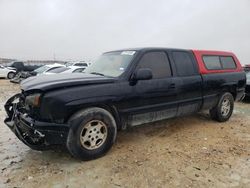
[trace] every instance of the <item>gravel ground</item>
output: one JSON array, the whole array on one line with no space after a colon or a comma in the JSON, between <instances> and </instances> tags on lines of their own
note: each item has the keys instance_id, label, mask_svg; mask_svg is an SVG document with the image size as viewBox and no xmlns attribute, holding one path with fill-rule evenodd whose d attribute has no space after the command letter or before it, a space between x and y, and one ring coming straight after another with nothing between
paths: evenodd
<instances>
[{"instance_id":1,"label":"gravel ground","mask_svg":"<svg viewBox=\"0 0 250 188\"><path fill-rule=\"evenodd\" d=\"M19 86L11 84L6 80L0 80L0 167L0 187L22 187L26 188L43 187L65 188L90 187L206 187L249 187L250 181L250 103L237 103L235 109L234 113L230 121L223 123L218 123L210 120L206 112L200 113L193 116L173 119L145 125L134 128L127 131L119 132L116 144L107 155L99 159L87 162L82 162L73 158L66 152L54 151L38 152L30 149L18 140L10 130L4 125L3 120L5 116L3 105L8 98L19 91Z\"/></svg>"}]
</instances>

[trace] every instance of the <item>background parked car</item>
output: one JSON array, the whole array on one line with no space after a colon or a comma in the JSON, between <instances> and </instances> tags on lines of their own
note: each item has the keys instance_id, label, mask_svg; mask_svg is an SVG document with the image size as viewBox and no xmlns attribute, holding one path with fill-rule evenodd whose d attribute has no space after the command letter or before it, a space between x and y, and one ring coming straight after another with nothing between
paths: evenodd
<instances>
[{"instance_id":1,"label":"background parked car","mask_svg":"<svg viewBox=\"0 0 250 188\"><path fill-rule=\"evenodd\" d=\"M39 75L44 74L48 72L61 67L65 67L65 66L61 64L55 63L56 64L51 64L45 65L37 69L32 72L33 75Z\"/></svg>"},{"instance_id":2,"label":"background parked car","mask_svg":"<svg viewBox=\"0 0 250 188\"><path fill-rule=\"evenodd\" d=\"M30 77L33 76L44 74L48 72L49 71L54 70L61 67L65 67L65 66L61 64L56 63L54 64L50 64L42 66L37 69L36 69L33 71L22 71L18 72L14 78L10 80L13 83L20 83L22 80L26 80L25 79Z\"/></svg>"},{"instance_id":3,"label":"background parked car","mask_svg":"<svg viewBox=\"0 0 250 188\"><path fill-rule=\"evenodd\" d=\"M5 67L1 65L0 66L0 77L2 78L6 78L11 79L15 77L16 73L16 69L14 68L9 67Z\"/></svg>"},{"instance_id":4,"label":"background parked car","mask_svg":"<svg viewBox=\"0 0 250 188\"><path fill-rule=\"evenodd\" d=\"M84 67L88 67L89 65L90 64L84 61L76 61L74 62L66 62L65 65L67 67L73 66Z\"/></svg>"},{"instance_id":5,"label":"background parked car","mask_svg":"<svg viewBox=\"0 0 250 188\"><path fill-rule=\"evenodd\" d=\"M250 70L250 65L245 65L244 68L245 72L249 72Z\"/></svg>"},{"instance_id":6,"label":"background parked car","mask_svg":"<svg viewBox=\"0 0 250 188\"><path fill-rule=\"evenodd\" d=\"M84 71L86 67L72 66L71 66L67 68L71 68L61 73L79 73Z\"/></svg>"},{"instance_id":7,"label":"background parked car","mask_svg":"<svg viewBox=\"0 0 250 188\"><path fill-rule=\"evenodd\" d=\"M247 81L245 91L245 97L246 99L250 99L250 72L247 72L246 77L247 77Z\"/></svg>"},{"instance_id":8,"label":"background parked car","mask_svg":"<svg viewBox=\"0 0 250 188\"><path fill-rule=\"evenodd\" d=\"M16 73L15 77L10 80L10 82L15 83L19 83L23 80L29 77L34 76L36 76L31 73L33 72L28 72L22 71L17 73Z\"/></svg>"},{"instance_id":9,"label":"background parked car","mask_svg":"<svg viewBox=\"0 0 250 188\"><path fill-rule=\"evenodd\" d=\"M15 68L17 72L26 71L24 72L29 72L33 71L38 68L42 66L43 65L27 65L25 62L21 61L16 61L12 62L6 65L9 67Z\"/></svg>"},{"instance_id":10,"label":"background parked car","mask_svg":"<svg viewBox=\"0 0 250 188\"><path fill-rule=\"evenodd\" d=\"M79 72L77 73L82 72L85 70L85 67L74 66L71 66L67 67L61 67L47 71L46 73L43 73L48 75L51 74L57 74L61 73L59 74L66 73L74 73Z\"/></svg>"}]
</instances>

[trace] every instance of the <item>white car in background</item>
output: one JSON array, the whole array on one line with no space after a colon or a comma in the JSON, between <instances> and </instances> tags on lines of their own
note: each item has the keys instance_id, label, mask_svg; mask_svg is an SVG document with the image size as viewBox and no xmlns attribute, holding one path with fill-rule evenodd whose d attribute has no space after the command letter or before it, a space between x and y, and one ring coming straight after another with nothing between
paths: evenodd
<instances>
[{"instance_id":1,"label":"white car in background","mask_svg":"<svg viewBox=\"0 0 250 188\"><path fill-rule=\"evenodd\" d=\"M68 67L72 66L85 67L85 68L89 66L90 64L90 63L83 61L71 61L73 62L69 62L65 63L65 66Z\"/></svg>"},{"instance_id":2,"label":"white car in background","mask_svg":"<svg viewBox=\"0 0 250 188\"><path fill-rule=\"evenodd\" d=\"M6 78L11 79L15 77L16 73L16 72L15 68L9 67L5 67L1 65L0 66L0 78Z\"/></svg>"},{"instance_id":3,"label":"white car in background","mask_svg":"<svg viewBox=\"0 0 250 188\"><path fill-rule=\"evenodd\" d=\"M53 74L57 74L72 73L79 73L84 71L85 69L85 67L73 66L70 66L66 67L61 67L48 71L45 73L43 73L49 75Z\"/></svg>"},{"instance_id":4,"label":"white car in background","mask_svg":"<svg viewBox=\"0 0 250 188\"><path fill-rule=\"evenodd\" d=\"M54 64L48 64L43 66L39 68L34 70L33 72L37 75L45 74L48 73L48 72L58 68L65 67L65 65L60 64L56 63Z\"/></svg>"}]
</instances>

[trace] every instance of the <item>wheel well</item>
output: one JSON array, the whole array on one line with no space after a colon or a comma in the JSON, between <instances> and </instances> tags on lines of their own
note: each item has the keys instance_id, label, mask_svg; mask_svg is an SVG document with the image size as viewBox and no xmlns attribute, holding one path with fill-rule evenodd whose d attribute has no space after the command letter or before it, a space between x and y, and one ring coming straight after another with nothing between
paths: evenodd
<instances>
[{"instance_id":1,"label":"wheel well","mask_svg":"<svg viewBox=\"0 0 250 188\"><path fill-rule=\"evenodd\" d=\"M105 104L100 104L96 105L87 105L78 109L71 114L67 119L66 121L67 121L73 116L80 111L81 111L87 108L92 108L96 107L104 109L111 113L111 114L114 118L116 122L117 128L119 131L122 127L122 123L121 118L115 106L113 106Z\"/></svg>"},{"instance_id":2,"label":"wheel well","mask_svg":"<svg viewBox=\"0 0 250 188\"><path fill-rule=\"evenodd\" d=\"M15 72L13 71L9 71L7 74L7 75L11 73L15 74Z\"/></svg>"},{"instance_id":3,"label":"wheel well","mask_svg":"<svg viewBox=\"0 0 250 188\"><path fill-rule=\"evenodd\" d=\"M227 86L223 87L222 92L227 92L231 93L235 101L237 93L237 91L236 87L237 89L236 85L231 85L233 86Z\"/></svg>"},{"instance_id":4,"label":"wheel well","mask_svg":"<svg viewBox=\"0 0 250 188\"><path fill-rule=\"evenodd\" d=\"M111 113L115 120L116 121L117 129L120 130L122 126L122 123L121 118L115 106L112 106L104 104L99 104L101 105L93 106L94 107L99 107L104 109Z\"/></svg>"}]
</instances>

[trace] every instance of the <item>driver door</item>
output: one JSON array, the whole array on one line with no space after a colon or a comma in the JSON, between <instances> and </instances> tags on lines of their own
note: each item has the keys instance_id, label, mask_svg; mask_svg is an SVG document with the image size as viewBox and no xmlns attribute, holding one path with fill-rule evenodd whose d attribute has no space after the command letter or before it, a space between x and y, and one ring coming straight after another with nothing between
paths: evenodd
<instances>
[{"instance_id":1,"label":"driver door","mask_svg":"<svg viewBox=\"0 0 250 188\"><path fill-rule=\"evenodd\" d=\"M132 126L159 120L165 119L176 116L178 107L177 98L177 93L175 80L173 79L171 66L166 51L152 51L144 54L138 64L135 70L136 71L141 68L147 68L152 70L153 79L147 80L138 80L136 84L132 86L131 90L134 96L130 104L130 123Z\"/></svg>"}]
</instances>

